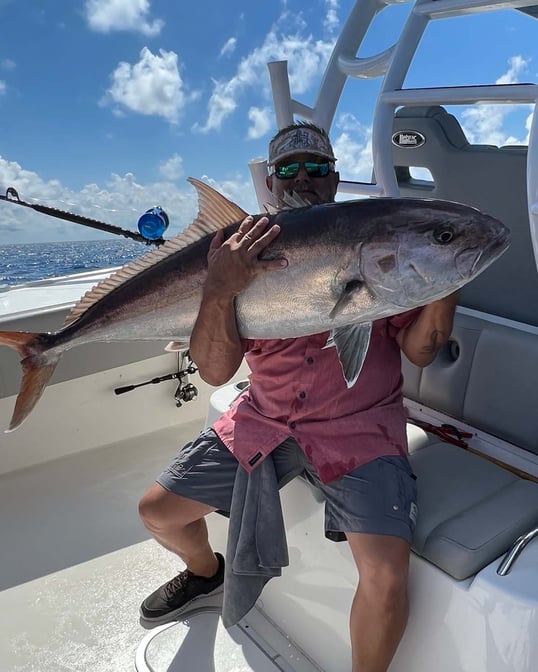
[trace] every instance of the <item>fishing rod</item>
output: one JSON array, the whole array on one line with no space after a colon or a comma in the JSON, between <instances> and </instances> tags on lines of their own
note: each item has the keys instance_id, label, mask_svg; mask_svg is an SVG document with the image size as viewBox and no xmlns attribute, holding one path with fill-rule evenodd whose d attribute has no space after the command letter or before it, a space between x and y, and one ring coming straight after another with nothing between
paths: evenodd
<instances>
[{"instance_id":1,"label":"fishing rod","mask_svg":"<svg viewBox=\"0 0 538 672\"><path fill-rule=\"evenodd\" d=\"M178 371L153 378L142 383L132 384L126 386L114 388L114 394L119 395L135 390L140 387L157 384L166 381L177 379L179 380L179 384L174 394L177 407L181 407L183 403L191 401L197 398L198 390L189 380L188 376L196 373L198 369L190 357L188 350L181 353L181 363L178 362Z\"/></svg>"},{"instance_id":2,"label":"fishing rod","mask_svg":"<svg viewBox=\"0 0 538 672\"><path fill-rule=\"evenodd\" d=\"M160 245L166 241L161 236L168 226L168 217L162 208L155 206L141 216L138 223L139 233L124 229L117 226L59 209L36 203L32 204L20 199L18 192L12 187L8 187L5 196L0 194L0 200L30 208L41 213L110 233L123 236L149 245L151 244Z\"/></svg>"}]
</instances>

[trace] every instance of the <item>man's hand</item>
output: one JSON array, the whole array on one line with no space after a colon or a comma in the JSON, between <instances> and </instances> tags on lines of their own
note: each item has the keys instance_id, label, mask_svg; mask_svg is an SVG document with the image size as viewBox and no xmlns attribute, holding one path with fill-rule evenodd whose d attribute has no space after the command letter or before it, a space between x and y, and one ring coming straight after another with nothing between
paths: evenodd
<instances>
[{"instance_id":1,"label":"man's hand","mask_svg":"<svg viewBox=\"0 0 538 672\"><path fill-rule=\"evenodd\" d=\"M204 296L237 296L256 276L265 271L282 269L287 266L287 260L283 259L269 260L260 260L259 256L279 234L281 226L275 225L266 230L269 220L266 216L254 223L254 218L249 216L241 224L237 232L228 239L224 241L224 231L218 231L211 243L208 254L208 273L204 288Z\"/></svg>"},{"instance_id":2,"label":"man's hand","mask_svg":"<svg viewBox=\"0 0 538 672\"><path fill-rule=\"evenodd\" d=\"M422 309L415 321L401 330L396 337L401 349L411 362L420 367L425 367L431 363L448 340L452 331L454 315L458 300L458 294L454 293L442 299L433 302Z\"/></svg>"}]
</instances>

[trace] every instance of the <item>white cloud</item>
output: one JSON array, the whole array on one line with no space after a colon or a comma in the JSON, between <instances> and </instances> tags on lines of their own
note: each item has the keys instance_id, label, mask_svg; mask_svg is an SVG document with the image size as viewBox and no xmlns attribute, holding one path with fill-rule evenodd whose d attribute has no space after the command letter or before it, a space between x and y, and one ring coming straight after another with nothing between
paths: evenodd
<instances>
[{"instance_id":1,"label":"white cloud","mask_svg":"<svg viewBox=\"0 0 538 672\"><path fill-rule=\"evenodd\" d=\"M290 86L295 95L301 95L309 89L326 65L334 44L333 41L315 40L311 34L307 34L300 16L293 17L289 14L284 14L279 18L279 23L272 27L262 45L240 61L236 73L231 79L214 81L214 89L208 105L208 117L204 126L196 124L193 129L203 132L220 129L224 120L236 110L239 98L249 89L254 89L268 100L270 91L267 63L276 60L289 60ZM279 24L287 26L295 19L295 33L284 33L279 29Z\"/></svg>"},{"instance_id":2,"label":"white cloud","mask_svg":"<svg viewBox=\"0 0 538 672\"><path fill-rule=\"evenodd\" d=\"M162 176L166 179L171 181L175 181L179 179L184 173L183 168L183 159L178 154L174 154L174 155L164 162L159 166L159 171Z\"/></svg>"},{"instance_id":3,"label":"white cloud","mask_svg":"<svg viewBox=\"0 0 538 672\"><path fill-rule=\"evenodd\" d=\"M251 107L248 113L248 117L252 125L249 127L247 137L250 139L257 139L263 137L271 128L273 124L273 113L271 108L267 107L261 108L255 107Z\"/></svg>"},{"instance_id":4,"label":"white cloud","mask_svg":"<svg viewBox=\"0 0 538 672\"><path fill-rule=\"evenodd\" d=\"M4 81L0 80L0 95L1 95L5 94L6 90L7 89L6 84Z\"/></svg>"},{"instance_id":5,"label":"white cloud","mask_svg":"<svg viewBox=\"0 0 538 672\"><path fill-rule=\"evenodd\" d=\"M237 44L237 39L234 37L230 37L226 42L222 48L220 52L220 57L231 54L235 51Z\"/></svg>"},{"instance_id":6,"label":"white cloud","mask_svg":"<svg viewBox=\"0 0 538 672\"><path fill-rule=\"evenodd\" d=\"M165 24L159 18L149 22L148 17L150 10L149 0L85 0L86 18L90 28L98 32L110 32L116 30L134 31L139 32L149 37L157 36Z\"/></svg>"},{"instance_id":7,"label":"white cloud","mask_svg":"<svg viewBox=\"0 0 538 672\"><path fill-rule=\"evenodd\" d=\"M338 0L326 0L326 14L324 20L324 27L330 34L334 34L338 30L339 26L339 21L338 14L339 4Z\"/></svg>"},{"instance_id":8,"label":"white cloud","mask_svg":"<svg viewBox=\"0 0 538 672\"><path fill-rule=\"evenodd\" d=\"M0 67L4 70L10 71L15 69L16 68L16 64L13 60L9 59L3 59L0 63Z\"/></svg>"},{"instance_id":9,"label":"white cloud","mask_svg":"<svg viewBox=\"0 0 538 672\"><path fill-rule=\"evenodd\" d=\"M530 133L532 125L534 114L534 110L532 110L529 114L526 119L525 126L527 133L526 143L524 144L529 144Z\"/></svg>"},{"instance_id":10,"label":"white cloud","mask_svg":"<svg viewBox=\"0 0 538 672\"><path fill-rule=\"evenodd\" d=\"M161 116L173 123L177 122L185 104L195 96L187 94L178 67L178 58L176 52L159 51L160 55L155 55L145 46L141 51L139 62L134 65L125 62L121 62L111 76L112 84L102 102L104 104L111 102L121 106L116 112L122 112L122 107L141 114Z\"/></svg>"},{"instance_id":11,"label":"white cloud","mask_svg":"<svg viewBox=\"0 0 538 672\"><path fill-rule=\"evenodd\" d=\"M373 161L372 156L372 128L364 125L352 114L347 113L340 116L335 124L339 134L332 133L332 143L337 161L336 166L342 180L349 180L370 182L372 178Z\"/></svg>"},{"instance_id":12,"label":"white cloud","mask_svg":"<svg viewBox=\"0 0 538 672\"><path fill-rule=\"evenodd\" d=\"M463 131L471 144L490 144L498 146L521 144L528 144L529 134L529 129L527 120L527 136L520 140L516 136L507 133L504 128L508 114L522 107L508 104L500 105L493 104L489 105L484 104L466 108L461 114ZM510 58L508 70L496 80L496 84L508 84L517 83L522 73L528 68L529 61L518 55Z\"/></svg>"},{"instance_id":13,"label":"white cloud","mask_svg":"<svg viewBox=\"0 0 538 672\"><path fill-rule=\"evenodd\" d=\"M236 89L239 88L233 80L229 82L214 82L214 90L209 102L209 112L207 121L205 125L201 127L197 122L192 128L196 131L207 132L211 130L220 130L223 120L235 111L237 104L235 100L236 96Z\"/></svg>"},{"instance_id":14,"label":"white cloud","mask_svg":"<svg viewBox=\"0 0 538 672\"><path fill-rule=\"evenodd\" d=\"M244 176L237 175L234 179L222 180L218 181L205 175L201 179L208 184L221 193L227 198L241 207L246 212L252 214L259 213L259 207L257 202L253 185L251 179L245 180Z\"/></svg>"}]
</instances>

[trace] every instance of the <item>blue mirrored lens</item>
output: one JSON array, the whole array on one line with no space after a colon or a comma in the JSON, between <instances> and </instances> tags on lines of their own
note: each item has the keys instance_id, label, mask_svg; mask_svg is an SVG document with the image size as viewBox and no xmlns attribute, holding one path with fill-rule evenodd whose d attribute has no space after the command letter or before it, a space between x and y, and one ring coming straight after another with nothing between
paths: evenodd
<instances>
[{"instance_id":1,"label":"blue mirrored lens","mask_svg":"<svg viewBox=\"0 0 538 672\"><path fill-rule=\"evenodd\" d=\"M275 167L275 175L281 179L290 179L296 177L299 172L301 165L303 165L309 177L326 177L330 171L330 166L329 162L324 162L320 163L316 162L292 162L290 163Z\"/></svg>"}]
</instances>

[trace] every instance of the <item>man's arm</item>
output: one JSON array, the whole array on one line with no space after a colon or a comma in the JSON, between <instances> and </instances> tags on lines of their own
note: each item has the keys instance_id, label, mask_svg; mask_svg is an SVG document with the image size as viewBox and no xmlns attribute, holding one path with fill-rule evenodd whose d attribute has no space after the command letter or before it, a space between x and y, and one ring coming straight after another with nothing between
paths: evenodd
<instances>
[{"instance_id":1,"label":"man's arm","mask_svg":"<svg viewBox=\"0 0 538 672\"><path fill-rule=\"evenodd\" d=\"M455 311L458 299L457 292L442 299L425 306L413 322L399 331L396 338L401 349L411 362L420 367L424 367L430 364L435 358L440 349L446 344L452 331Z\"/></svg>"},{"instance_id":2,"label":"man's arm","mask_svg":"<svg viewBox=\"0 0 538 672\"><path fill-rule=\"evenodd\" d=\"M279 233L280 227L276 225L265 231L269 220L265 216L255 223L252 217L248 217L242 223L237 233L224 242L224 233L220 230L212 240L208 255L208 272L203 291L201 306L190 338L190 355L198 367L200 375L207 383L217 386L226 383L235 373L241 364L245 350L237 329L235 310L235 298L257 275L265 271L281 269L287 267L287 261L283 259L267 261L260 261L259 255Z\"/></svg>"}]
</instances>

